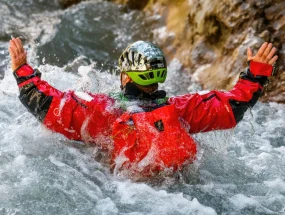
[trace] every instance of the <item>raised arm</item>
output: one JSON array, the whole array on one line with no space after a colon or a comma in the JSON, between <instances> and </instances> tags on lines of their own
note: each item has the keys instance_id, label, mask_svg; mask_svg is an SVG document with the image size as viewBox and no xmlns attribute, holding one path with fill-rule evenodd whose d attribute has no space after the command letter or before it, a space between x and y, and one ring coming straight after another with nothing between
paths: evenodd
<instances>
[{"instance_id":1,"label":"raised arm","mask_svg":"<svg viewBox=\"0 0 285 215\"><path fill-rule=\"evenodd\" d=\"M52 98L55 96L60 97L63 93L50 86L45 82L41 80L41 74L39 71L32 68L27 64L27 56L26 52L23 47L21 40L18 38L13 38L10 41L10 45L9 50L11 58L11 65L13 72L13 74L16 79L20 92L19 99L28 110L37 118L41 121L44 120L47 113L52 102Z\"/></svg>"},{"instance_id":2,"label":"raised arm","mask_svg":"<svg viewBox=\"0 0 285 215\"><path fill-rule=\"evenodd\" d=\"M28 110L48 128L64 135L69 139L80 140L91 142L98 136L107 133L111 133L109 123L116 119L115 114L109 106L112 106L112 101L108 96L100 94L95 95L87 94L88 101L79 97L73 91L66 92L62 92L49 85L49 84L41 79L41 74L38 70L34 69L27 64L27 60L26 53L19 38L13 38L10 42L9 50L11 58L13 73L16 79L20 92L19 99Z\"/></svg>"},{"instance_id":3,"label":"raised arm","mask_svg":"<svg viewBox=\"0 0 285 215\"><path fill-rule=\"evenodd\" d=\"M234 127L243 117L247 109L254 106L261 95L264 85L268 82L267 77L273 74L273 65L276 61L278 57L275 55L276 49L272 47L272 44L264 43L254 57L252 57L252 52L250 48L248 48L247 55L248 57L249 67L246 71L241 73L239 80L230 92L212 91L203 95L197 94L174 97L169 99L169 102L175 104L180 113L180 115L190 126L190 133L195 133L215 130L228 129Z\"/></svg>"}]
</instances>

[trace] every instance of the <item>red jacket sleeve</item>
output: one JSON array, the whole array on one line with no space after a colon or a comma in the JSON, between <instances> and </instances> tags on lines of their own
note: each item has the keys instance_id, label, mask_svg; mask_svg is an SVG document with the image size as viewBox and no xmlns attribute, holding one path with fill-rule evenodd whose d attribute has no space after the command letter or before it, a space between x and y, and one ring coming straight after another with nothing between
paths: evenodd
<instances>
[{"instance_id":1,"label":"red jacket sleeve","mask_svg":"<svg viewBox=\"0 0 285 215\"><path fill-rule=\"evenodd\" d=\"M48 128L53 131L60 133L66 136L67 138L77 140L83 140L87 142L94 142L95 139L99 137L111 134L111 128L110 123L116 120L117 112L113 107L114 101L108 96L101 94L93 95L89 93L90 100L87 101L77 97L75 93L71 91L67 92L62 92L54 88L41 79L41 73L37 70L33 70L29 65L24 65L15 72L14 73L19 87L20 93L19 97L24 106Z\"/></svg>"},{"instance_id":2,"label":"red jacket sleeve","mask_svg":"<svg viewBox=\"0 0 285 215\"><path fill-rule=\"evenodd\" d=\"M228 129L234 127L242 118L247 109L254 106L262 92L263 86L267 82L267 77L254 77L252 73L255 69L262 70L263 67L267 72L268 68L268 64L262 67L262 64L255 62L251 62L250 68L252 72L248 69L245 73L241 73L239 80L232 90L228 92L216 91L212 91L203 95L196 94L173 97L169 99L169 103L174 104L178 110L181 117L190 127L190 133L205 132L215 130Z\"/></svg>"}]
</instances>

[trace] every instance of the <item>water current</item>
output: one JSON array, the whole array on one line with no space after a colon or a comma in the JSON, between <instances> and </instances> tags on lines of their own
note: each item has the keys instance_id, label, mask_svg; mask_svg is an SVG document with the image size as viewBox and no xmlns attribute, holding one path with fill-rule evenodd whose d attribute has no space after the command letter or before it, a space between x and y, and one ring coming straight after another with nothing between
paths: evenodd
<instances>
[{"instance_id":1,"label":"water current","mask_svg":"<svg viewBox=\"0 0 285 215\"><path fill-rule=\"evenodd\" d=\"M122 50L130 43L139 39L153 40L154 30L149 28L150 17L136 11L130 11L112 3L94 0L77 5L62 11L56 1L30 0L0 0L0 151L0 214L128 214L132 215L153 214L285 214L285 106L274 103L258 103L252 110L247 112L244 119L235 129L194 135L200 147L197 162L176 175L158 180L149 179L143 182L136 182L111 174L109 168L93 159L93 147L85 147L80 143L71 141L58 134L54 134L44 128L24 107L18 99L18 90L10 68L7 49L10 36L21 36L27 49L30 64L39 67L43 74L42 78L61 90L77 89L81 88L96 92L110 92L119 89L119 78L116 72L116 60ZM198 86L192 84L189 76L181 72L181 66L176 59L169 63L169 78L162 87L172 95L183 94L199 90Z\"/></svg>"}]
</instances>

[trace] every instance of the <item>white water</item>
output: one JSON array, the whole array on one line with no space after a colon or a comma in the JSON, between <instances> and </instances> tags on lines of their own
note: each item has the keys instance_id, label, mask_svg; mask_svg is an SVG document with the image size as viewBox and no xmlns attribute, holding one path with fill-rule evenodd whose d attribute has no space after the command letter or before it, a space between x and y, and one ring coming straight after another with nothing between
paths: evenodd
<instances>
[{"instance_id":1,"label":"white water","mask_svg":"<svg viewBox=\"0 0 285 215\"><path fill-rule=\"evenodd\" d=\"M200 158L195 165L196 169L194 173L191 169L183 173L180 180L173 178L167 178L163 183L148 181L144 183L138 183L120 179L110 174L109 169L92 159L92 149L83 148L77 143L69 141L60 135L49 132L27 112L17 98L18 91L11 73L7 68L5 78L1 82L0 122L1 148L0 192L1 212L11 214L17 211L21 214L32 214L36 211L47 214L83 214L87 213L96 214L116 214L120 213L147 214L214 214L222 212L237 214L243 211L250 213L280 214L284 212L285 178L284 116L285 110L284 106L272 103L268 104L258 103L252 111L252 116L248 113L242 123L233 131L214 132L195 136L200 144ZM61 68L47 66L39 67L43 73L43 78L62 90L69 89L77 83L79 76L63 72ZM102 73L97 73L112 81L113 76Z\"/></svg>"},{"instance_id":2,"label":"white water","mask_svg":"<svg viewBox=\"0 0 285 215\"><path fill-rule=\"evenodd\" d=\"M93 149L84 147L82 143L68 140L61 135L52 133L44 128L24 107L17 98L18 94L16 83L8 66L8 58L3 58L4 78L0 83L0 214L130 214L134 215L143 214L285 214L285 106L273 103L265 104L259 103L253 108L252 113L247 113L244 120L233 130L207 133L195 135L199 145L199 156L196 163L175 176L157 180L153 179L139 183L117 177L111 174L108 168L93 159ZM92 61L99 62L91 58L89 64L80 52L73 62L67 63L64 67L52 66L48 63L39 67L43 74L42 78L61 90L74 89L82 89L107 93L119 88L119 77L95 70ZM189 77L179 73L180 67L179 62L173 60L169 67L169 78L163 87L171 94L181 94L198 90L197 86L191 84ZM33 41L28 43L30 59L38 55L38 47ZM81 63L87 67L80 67L79 71L65 72L69 68ZM119 34L118 39L124 44L124 34ZM3 42L1 46L7 48L7 42ZM80 6L84 12L86 5ZM103 8L110 7L107 3Z\"/></svg>"}]
</instances>

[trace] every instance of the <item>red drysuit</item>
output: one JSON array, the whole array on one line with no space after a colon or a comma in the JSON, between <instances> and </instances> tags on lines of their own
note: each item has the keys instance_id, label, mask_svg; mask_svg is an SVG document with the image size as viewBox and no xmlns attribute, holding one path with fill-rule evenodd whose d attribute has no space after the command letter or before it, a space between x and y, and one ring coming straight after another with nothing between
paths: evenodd
<instances>
[{"instance_id":1,"label":"red drysuit","mask_svg":"<svg viewBox=\"0 0 285 215\"><path fill-rule=\"evenodd\" d=\"M156 120L153 124L160 123L165 120L169 123L168 119L159 120L156 116L165 111L178 115L174 123L186 123L188 126L185 133L193 133L232 128L241 120L246 110L254 105L261 94L263 86L267 81L267 76L272 73L272 66L265 64L252 61L246 72L242 72L239 80L232 90L228 92L212 91L203 95L197 94L199 93L172 97L165 102L164 109L156 109L156 114L143 112L133 117L123 109L115 105L116 99L104 94L89 94L90 99L87 101L77 96L75 92L62 92L54 88L40 78L41 74L38 70L34 70L28 65L23 65L14 72L20 91L20 100L31 113L35 116L49 129L55 132L61 133L70 139L83 141L96 144L102 147L111 146L113 157L113 164L118 161L118 157L123 155L124 159L119 161L124 165L130 167L130 164L135 163L145 162L148 152L153 149L151 145L146 145L142 142L136 139L151 136L150 134L141 134L127 133L121 132L130 127L129 119L132 117L133 122L137 128L142 130L146 127L138 121L148 117L148 120ZM161 137L156 158L152 160L153 164L141 169L143 171L155 171L160 170L164 167L177 169L189 160L195 159L196 148L193 140L188 134L188 138L182 131L179 131L180 139L172 137L166 138ZM164 125L161 131L153 131L158 133L168 129L174 129L169 125ZM116 141L115 137L118 132L120 133L120 140ZM134 138L132 143L128 142L130 138ZM171 139L172 143L167 143L168 139ZM113 138L116 142L113 148ZM145 131L149 133L150 129Z\"/></svg>"}]
</instances>

